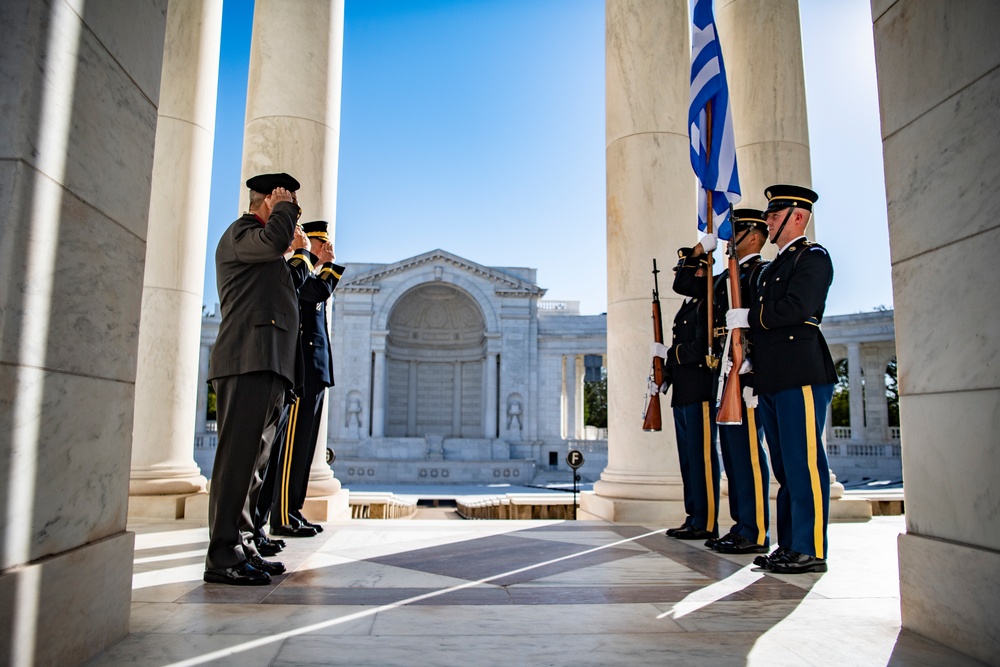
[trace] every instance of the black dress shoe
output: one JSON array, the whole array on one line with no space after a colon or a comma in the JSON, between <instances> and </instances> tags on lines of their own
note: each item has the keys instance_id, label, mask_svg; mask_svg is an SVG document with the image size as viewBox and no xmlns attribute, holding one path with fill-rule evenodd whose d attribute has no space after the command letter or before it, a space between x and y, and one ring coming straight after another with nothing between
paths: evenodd
<instances>
[{"instance_id":1,"label":"black dress shoe","mask_svg":"<svg viewBox=\"0 0 1000 667\"><path fill-rule=\"evenodd\" d=\"M284 526L272 526L269 532L273 535L298 538L315 536L317 532L314 528L306 527L307 526L295 527L286 525Z\"/></svg>"},{"instance_id":2,"label":"black dress shoe","mask_svg":"<svg viewBox=\"0 0 1000 667\"><path fill-rule=\"evenodd\" d=\"M731 534L716 543L715 550L721 553L730 554L766 553L770 549L766 546L760 545L738 534L730 533Z\"/></svg>"},{"instance_id":3,"label":"black dress shoe","mask_svg":"<svg viewBox=\"0 0 1000 667\"><path fill-rule=\"evenodd\" d=\"M710 538L718 538L718 532L699 529L689 526L688 528L676 531L672 536L677 539L686 540L704 540Z\"/></svg>"},{"instance_id":4,"label":"black dress shoe","mask_svg":"<svg viewBox=\"0 0 1000 667\"><path fill-rule=\"evenodd\" d=\"M758 567L769 570L771 565L772 561L782 558L789 551L787 548L779 546L770 555L764 556L758 556L754 558L753 564Z\"/></svg>"},{"instance_id":5,"label":"black dress shoe","mask_svg":"<svg viewBox=\"0 0 1000 667\"><path fill-rule=\"evenodd\" d=\"M709 538L705 541L704 546L717 551L717 545L729 539L734 533L729 533L722 537L713 537Z\"/></svg>"},{"instance_id":6,"label":"black dress shoe","mask_svg":"<svg viewBox=\"0 0 1000 667\"><path fill-rule=\"evenodd\" d=\"M828 568L825 559L819 558L789 550L782 557L771 562L770 570L777 574L796 574L812 572L826 572Z\"/></svg>"},{"instance_id":7,"label":"black dress shoe","mask_svg":"<svg viewBox=\"0 0 1000 667\"><path fill-rule=\"evenodd\" d=\"M303 526L315 529L318 533L323 532L323 528L320 524L315 524L309 521L302 516L301 513L296 512L294 513L290 513L290 518L294 519L297 525Z\"/></svg>"},{"instance_id":8,"label":"black dress shoe","mask_svg":"<svg viewBox=\"0 0 1000 667\"><path fill-rule=\"evenodd\" d=\"M250 556L249 561L254 568L270 575L278 575L283 574L286 570L285 566L281 562L265 560L259 556Z\"/></svg>"},{"instance_id":9,"label":"black dress shoe","mask_svg":"<svg viewBox=\"0 0 1000 667\"><path fill-rule=\"evenodd\" d=\"M233 585L265 585L271 582L270 575L255 568L246 560L237 565L222 569L206 569L203 577L205 582Z\"/></svg>"},{"instance_id":10,"label":"black dress shoe","mask_svg":"<svg viewBox=\"0 0 1000 667\"><path fill-rule=\"evenodd\" d=\"M686 519L685 521L680 527L668 529L666 530L665 534L670 537L674 537L677 532L687 529L691 526Z\"/></svg>"},{"instance_id":11,"label":"black dress shoe","mask_svg":"<svg viewBox=\"0 0 1000 667\"><path fill-rule=\"evenodd\" d=\"M283 549L277 542L266 539L255 538L254 541L258 553L262 556L275 556Z\"/></svg>"}]
</instances>

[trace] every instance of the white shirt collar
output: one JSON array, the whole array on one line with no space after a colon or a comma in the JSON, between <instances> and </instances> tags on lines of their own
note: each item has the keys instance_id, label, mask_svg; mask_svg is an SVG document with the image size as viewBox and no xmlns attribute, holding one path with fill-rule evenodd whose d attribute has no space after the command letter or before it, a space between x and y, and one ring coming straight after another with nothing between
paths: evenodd
<instances>
[{"instance_id":1,"label":"white shirt collar","mask_svg":"<svg viewBox=\"0 0 1000 667\"><path fill-rule=\"evenodd\" d=\"M747 262L756 257L758 257L761 255L758 253L755 253L748 255L738 261L741 265Z\"/></svg>"},{"instance_id":2,"label":"white shirt collar","mask_svg":"<svg viewBox=\"0 0 1000 667\"><path fill-rule=\"evenodd\" d=\"M787 248L797 241L801 239L805 239L807 237L804 235L802 235L790 241L778 251L779 255L783 253Z\"/></svg>"}]
</instances>

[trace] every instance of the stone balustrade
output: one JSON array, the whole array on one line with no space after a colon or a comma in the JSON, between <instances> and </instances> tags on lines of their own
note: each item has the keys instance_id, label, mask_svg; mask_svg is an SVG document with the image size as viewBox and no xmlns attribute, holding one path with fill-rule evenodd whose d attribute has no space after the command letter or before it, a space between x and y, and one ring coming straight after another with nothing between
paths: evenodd
<instances>
[{"instance_id":1,"label":"stone balustrade","mask_svg":"<svg viewBox=\"0 0 1000 667\"><path fill-rule=\"evenodd\" d=\"M457 499L457 513L465 519L480 519L501 520L505 519L522 520L535 520L550 519L565 520L574 518L574 505L573 496L568 494L504 494L506 495L475 497L465 497Z\"/></svg>"},{"instance_id":2,"label":"stone balustrade","mask_svg":"<svg viewBox=\"0 0 1000 667\"><path fill-rule=\"evenodd\" d=\"M417 510L417 502L397 496L390 492L351 492L349 499L352 519L396 519L411 518Z\"/></svg>"}]
</instances>

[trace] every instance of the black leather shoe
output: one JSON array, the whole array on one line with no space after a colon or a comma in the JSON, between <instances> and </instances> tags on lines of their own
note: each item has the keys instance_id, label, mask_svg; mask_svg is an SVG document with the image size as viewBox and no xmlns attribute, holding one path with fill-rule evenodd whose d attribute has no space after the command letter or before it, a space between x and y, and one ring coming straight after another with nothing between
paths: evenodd
<instances>
[{"instance_id":1,"label":"black leather shoe","mask_svg":"<svg viewBox=\"0 0 1000 667\"><path fill-rule=\"evenodd\" d=\"M276 542L268 539L255 539L254 542L258 552L262 556L275 556L282 550L282 546Z\"/></svg>"},{"instance_id":2,"label":"black leather shoe","mask_svg":"<svg viewBox=\"0 0 1000 667\"><path fill-rule=\"evenodd\" d=\"M770 570L777 574L796 574L812 572L826 572L828 569L825 559L819 558L789 550L782 557L771 562L770 566Z\"/></svg>"},{"instance_id":3,"label":"black leather shoe","mask_svg":"<svg viewBox=\"0 0 1000 667\"><path fill-rule=\"evenodd\" d=\"M689 526L689 527L683 530L679 530L672 535L673 538L684 540L705 540L711 538L718 538L718 531L709 531L702 529L697 529Z\"/></svg>"},{"instance_id":4,"label":"black leather shoe","mask_svg":"<svg viewBox=\"0 0 1000 667\"><path fill-rule=\"evenodd\" d=\"M285 566L281 562L265 560L259 556L251 556L249 559L250 564L256 569L266 573L269 575L278 575L283 574L286 570Z\"/></svg>"},{"instance_id":5,"label":"black leather shoe","mask_svg":"<svg viewBox=\"0 0 1000 667\"><path fill-rule=\"evenodd\" d=\"M272 526L269 534L287 537L296 537L294 538L311 537L317 535L317 531L313 528L307 527L306 526L296 527L286 525L284 526Z\"/></svg>"},{"instance_id":6,"label":"black leather shoe","mask_svg":"<svg viewBox=\"0 0 1000 667\"><path fill-rule=\"evenodd\" d=\"M787 548L779 546L771 554L766 556L762 555L754 558L753 564L758 567L769 570L772 562L783 557L789 551Z\"/></svg>"},{"instance_id":7,"label":"black leather shoe","mask_svg":"<svg viewBox=\"0 0 1000 667\"><path fill-rule=\"evenodd\" d=\"M670 537L674 537L677 532L688 529L690 525L686 519L685 521L680 527L668 529L666 530L665 534Z\"/></svg>"},{"instance_id":8,"label":"black leather shoe","mask_svg":"<svg viewBox=\"0 0 1000 667\"><path fill-rule=\"evenodd\" d=\"M235 566L222 569L206 569L203 577L205 582L232 585L265 585L271 582L270 575L255 568L246 560Z\"/></svg>"},{"instance_id":9,"label":"black leather shoe","mask_svg":"<svg viewBox=\"0 0 1000 667\"><path fill-rule=\"evenodd\" d=\"M722 537L715 537L709 538L705 541L704 546L717 551L717 545L727 540L731 537L732 533L728 533L728 534Z\"/></svg>"},{"instance_id":10,"label":"black leather shoe","mask_svg":"<svg viewBox=\"0 0 1000 667\"><path fill-rule=\"evenodd\" d=\"M290 518L295 520L298 525L307 527L315 529L318 533L323 532L323 528L321 525L312 523L306 519L299 512L290 513Z\"/></svg>"},{"instance_id":11,"label":"black leather shoe","mask_svg":"<svg viewBox=\"0 0 1000 667\"><path fill-rule=\"evenodd\" d=\"M717 552L728 554L738 554L759 553L763 554L768 552L769 547L755 543L738 534L731 533L725 538L719 540L714 548Z\"/></svg>"}]
</instances>

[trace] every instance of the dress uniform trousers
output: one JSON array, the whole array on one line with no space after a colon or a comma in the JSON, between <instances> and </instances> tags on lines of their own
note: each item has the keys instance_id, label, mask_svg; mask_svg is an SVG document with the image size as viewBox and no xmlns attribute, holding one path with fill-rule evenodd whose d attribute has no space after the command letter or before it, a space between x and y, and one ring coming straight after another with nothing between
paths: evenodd
<instances>
[{"instance_id":1,"label":"dress uniform trousers","mask_svg":"<svg viewBox=\"0 0 1000 667\"><path fill-rule=\"evenodd\" d=\"M281 412L288 381L276 373L265 371L220 377L212 380L217 396L217 410L219 438L211 481L213 492L210 496L209 511L210 542L205 566L212 569L223 569L237 565L257 553L250 530L253 524L250 498L257 495L261 481L258 471L263 468L268 458Z\"/></svg>"},{"instance_id":2,"label":"dress uniform trousers","mask_svg":"<svg viewBox=\"0 0 1000 667\"><path fill-rule=\"evenodd\" d=\"M829 513L829 463L822 440L828 406L832 398L834 384L825 384L793 388L759 395L758 412L768 445L773 472L780 485L776 502L778 540L779 546L819 558L827 558L827 528Z\"/></svg>"},{"instance_id":3,"label":"dress uniform trousers","mask_svg":"<svg viewBox=\"0 0 1000 667\"><path fill-rule=\"evenodd\" d=\"M767 455L763 445L763 430L757 416L757 410L750 409L741 401L743 413L741 425L719 425L720 448L728 482L730 514L735 524L731 531L759 545L769 546L769 471Z\"/></svg>"},{"instance_id":4,"label":"dress uniform trousers","mask_svg":"<svg viewBox=\"0 0 1000 667\"><path fill-rule=\"evenodd\" d=\"M679 461L683 485L684 501L688 524L699 530L716 531L720 490L720 469L716 448L715 408L709 400L673 408L673 413Z\"/></svg>"},{"instance_id":5,"label":"dress uniform trousers","mask_svg":"<svg viewBox=\"0 0 1000 667\"><path fill-rule=\"evenodd\" d=\"M325 386L306 381L300 398L291 406L288 420L279 436L282 446L278 457L274 491L270 511L272 525L294 525L301 520L301 511L306 497L310 468L316 450L319 426L325 399Z\"/></svg>"}]
</instances>

